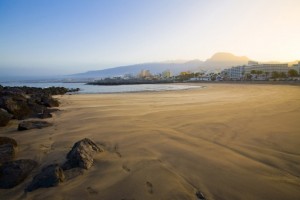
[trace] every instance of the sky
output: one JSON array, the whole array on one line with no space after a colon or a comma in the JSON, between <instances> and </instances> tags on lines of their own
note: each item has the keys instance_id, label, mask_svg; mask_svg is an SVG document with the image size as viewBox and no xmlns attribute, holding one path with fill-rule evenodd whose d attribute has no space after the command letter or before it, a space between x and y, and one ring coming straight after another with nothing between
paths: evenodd
<instances>
[{"instance_id":1,"label":"sky","mask_svg":"<svg viewBox=\"0 0 300 200\"><path fill-rule=\"evenodd\" d=\"M139 0L0 0L0 76L15 74L32 75L41 74L48 75L69 74L130 64L175 60L185 60L196 59L205 60L211 57L215 52L229 52L239 56L246 56L253 60L264 61L279 61L286 62L300 59L300 0L294 0Z\"/></svg>"}]
</instances>

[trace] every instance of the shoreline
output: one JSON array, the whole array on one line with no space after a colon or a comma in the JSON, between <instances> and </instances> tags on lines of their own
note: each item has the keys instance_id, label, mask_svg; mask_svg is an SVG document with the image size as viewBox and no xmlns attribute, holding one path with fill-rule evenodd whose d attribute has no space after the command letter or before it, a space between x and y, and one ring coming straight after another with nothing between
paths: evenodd
<instances>
[{"instance_id":1,"label":"shoreline","mask_svg":"<svg viewBox=\"0 0 300 200\"><path fill-rule=\"evenodd\" d=\"M69 93L72 95L82 95L105 94L127 94L144 93L157 93L166 92L179 91L194 90L198 89L202 89L206 88L206 86L200 85L199 86L194 84L195 85L190 84L191 86L195 86L193 87L181 89L173 89L167 90L169 89L163 90L148 90L134 91L130 91L114 92L107 92L91 93ZM186 85L184 84L178 84L181 85Z\"/></svg>"},{"instance_id":2,"label":"shoreline","mask_svg":"<svg viewBox=\"0 0 300 200\"><path fill-rule=\"evenodd\" d=\"M266 84L285 85L300 85L300 81L298 80L250 80L244 81L246 80L218 81L197 81L199 80L193 81L188 81L190 80L182 81L135 81L131 81L123 80L125 81L120 81L116 80L118 81L112 81L104 82L106 81L98 82L87 82L86 85L92 85L107 86L111 86L130 85L144 85L171 84L176 84L195 83L207 83L232 84Z\"/></svg>"}]
</instances>

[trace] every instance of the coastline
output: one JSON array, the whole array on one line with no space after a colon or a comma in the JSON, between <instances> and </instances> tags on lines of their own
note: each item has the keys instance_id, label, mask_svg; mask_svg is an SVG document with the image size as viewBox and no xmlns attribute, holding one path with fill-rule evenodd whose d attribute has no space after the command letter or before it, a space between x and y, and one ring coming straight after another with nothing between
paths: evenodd
<instances>
[{"instance_id":1,"label":"coastline","mask_svg":"<svg viewBox=\"0 0 300 200\"><path fill-rule=\"evenodd\" d=\"M101 94L81 94L58 96L62 104L59 111L55 113L53 118L46 120L53 123L53 127L19 133L15 130L15 120L6 127L1 129L1 136L9 136L15 138L20 144L19 158L34 158L42 166L55 162L63 162L66 154L74 142L86 137L90 138L106 150L96 155L94 166L79 177L52 188L41 189L25 195L30 199L83 199L196 199L195 193L200 190L207 199L295 199L300 196L299 171L297 167L300 163L299 146L300 137L298 120L300 116L299 88L288 85L226 84L198 83L206 87L185 90L150 92ZM30 176L22 185L10 190L0 190L0 196L6 199L15 199L24 197L22 187L30 181Z\"/></svg>"}]
</instances>

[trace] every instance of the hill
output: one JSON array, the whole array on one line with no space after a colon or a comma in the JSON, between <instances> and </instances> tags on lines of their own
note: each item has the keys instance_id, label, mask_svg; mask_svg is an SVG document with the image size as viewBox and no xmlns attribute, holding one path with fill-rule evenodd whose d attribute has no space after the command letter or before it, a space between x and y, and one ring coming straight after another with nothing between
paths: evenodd
<instances>
[{"instance_id":1,"label":"hill","mask_svg":"<svg viewBox=\"0 0 300 200\"><path fill-rule=\"evenodd\" d=\"M208 59L204 62L204 66L208 67L217 68L225 68L233 66L242 65L246 65L250 59L245 56L236 56L230 53L220 52L215 54L212 57Z\"/></svg>"},{"instance_id":2,"label":"hill","mask_svg":"<svg viewBox=\"0 0 300 200\"><path fill-rule=\"evenodd\" d=\"M230 53L226 53L222 52L223 53L217 53L215 54L204 62L199 60L192 60L185 62L167 62L147 63L131 65L117 67L100 70L90 71L82 73L71 75L71 77L81 78L104 77L123 76L121 75L130 74L135 75L142 70L149 70L153 74L158 74L166 70L171 70L172 74L176 75L183 71L190 71L213 70L211 71L217 70L221 70L228 67L247 64L249 59L244 56L236 56Z\"/></svg>"},{"instance_id":3,"label":"hill","mask_svg":"<svg viewBox=\"0 0 300 200\"><path fill-rule=\"evenodd\" d=\"M199 60L193 60L187 62L181 63L171 62L165 63L167 62L149 63L137 64L133 65L123 66L105 69L102 70L90 71L83 73L71 75L73 77L106 77L119 76L127 74L131 74L134 75L138 73L142 70L150 70L151 73L156 74L160 73L166 70L170 70L173 74L177 74L181 72L182 71L194 71L198 69L198 68L203 62Z\"/></svg>"}]
</instances>

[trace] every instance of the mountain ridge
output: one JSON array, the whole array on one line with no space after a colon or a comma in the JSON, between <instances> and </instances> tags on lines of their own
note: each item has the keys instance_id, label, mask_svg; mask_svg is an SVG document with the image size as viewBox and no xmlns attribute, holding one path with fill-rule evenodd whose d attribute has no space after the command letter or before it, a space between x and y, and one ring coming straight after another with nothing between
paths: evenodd
<instances>
[{"instance_id":1,"label":"mountain ridge","mask_svg":"<svg viewBox=\"0 0 300 200\"><path fill-rule=\"evenodd\" d=\"M213 70L217 70L219 71L227 67L239 65L243 65L247 64L250 59L245 56L236 56L231 53L221 52L216 53L210 58L204 61L197 59L190 60L182 62L171 61L161 62L153 62L137 64L123 66L119 66L111 68L99 70L87 71L87 72L70 75L72 77L104 77L121 76L126 74L130 74L134 75L138 73L142 70L148 70L154 74L162 73L163 71L170 70L174 75L178 74L183 71L190 71Z\"/></svg>"}]
</instances>

